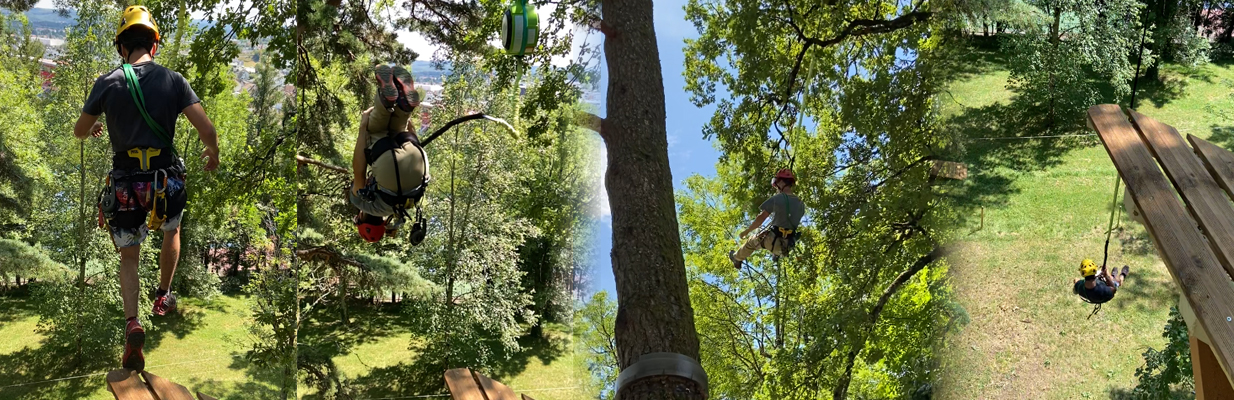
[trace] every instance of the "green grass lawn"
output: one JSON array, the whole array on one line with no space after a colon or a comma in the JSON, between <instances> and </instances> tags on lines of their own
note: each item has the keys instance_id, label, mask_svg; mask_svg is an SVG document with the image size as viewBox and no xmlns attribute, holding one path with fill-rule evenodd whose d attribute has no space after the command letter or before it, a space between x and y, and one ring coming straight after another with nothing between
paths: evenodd
<instances>
[{"instance_id":1,"label":"green grass lawn","mask_svg":"<svg viewBox=\"0 0 1234 400\"><path fill-rule=\"evenodd\" d=\"M356 307L351 310L352 325L349 329L357 334L342 335L343 340L351 342L349 352L332 357L342 381L347 382L358 398L404 398L408 396L424 396L444 394L444 371L424 371L416 366L419 361L417 352L410 349L415 336L410 330L409 321L390 308L377 311L370 307ZM538 400L572 400L596 397L587 384L589 379L582 352L575 351L575 342L568 333L568 327L552 325L545 330L549 340L520 340L524 352L489 368L496 371L489 376L509 386L518 393L524 393ZM301 385L298 394L303 399L319 399L315 389ZM426 392L412 388L420 385L443 385L441 392Z\"/></svg>"},{"instance_id":2,"label":"green grass lawn","mask_svg":"<svg viewBox=\"0 0 1234 400\"><path fill-rule=\"evenodd\" d=\"M249 399L276 398L277 389L271 378L252 367L241 358L251 340L244 322L248 320L249 303L246 297L216 296L209 301L186 298L181 299L179 314L158 319L153 323L167 328L160 331L152 331L147 339L146 364L148 371L194 390L222 399ZM119 368L119 359L104 367L89 371L71 367L71 360L51 359L57 357L41 350L42 338L33 331L39 319L23 298L0 297L0 364L0 399L114 399L106 389L104 374L110 369ZM47 368L35 368L30 365L43 365Z\"/></svg>"},{"instance_id":3,"label":"green grass lawn","mask_svg":"<svg viewBox=\"0 0 1234 400\"><path fill-rule=\"evenodd\" d=\"M1011 117L1013 94L1005 89L1008 73L994 61L952 85L943 98L951 129L966 137L964 162L969 163L969 178L960 184L957 201L966 223L959 230L960 250L950 258L955 293L972 320L961 332L948 338L943 357L945 375L935 394L941 399L1041 398L1046 399L1122 398L1136 385L1135 370L1143 364L1142 352L1148 347L1161 349L1165 342L1161 335L1170 307L1177 302L1178 291L1143 228L1123 215L1110 245L1109 266L1131 265L1132 273L1119 295L1090 320L1085 320L1092 308L1069 291L1083 257L1101 262L1116 173L1108 155L1095 137L1023 140L972 140L979 137L1027 136L1044 134ZM1233 149L1230 132L1234 122L1217 115L1212 109L1228 109L1234 67L1212 64L1194 69L1172 66L1162 67L1162 84L1144 85L1137 110L1177 128L1183 135L1192 134ZM1093 133L1078 123L1076 129L1051 134ZM992 60L993 55L974 51L973 59Z\"/></svg>"}]
</instances>

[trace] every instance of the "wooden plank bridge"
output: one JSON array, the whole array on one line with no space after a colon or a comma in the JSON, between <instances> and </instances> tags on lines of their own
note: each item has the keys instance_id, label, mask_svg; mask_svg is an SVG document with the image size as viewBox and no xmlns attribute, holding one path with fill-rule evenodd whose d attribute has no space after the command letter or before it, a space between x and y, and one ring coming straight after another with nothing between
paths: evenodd
<instances>
[{"instance_id":1,"label":"wooden plank bridge","mask_svg":"<svg viewBox=\"0 0 1234 400\"><path fill-rule=\"evenodd\" d=\"M108 388L113 394L117 400L216 400L216 399L198 392L197 397L193 396L187 388L147 372L139 372L126 369L118 369L109 372L106 377Z\"/></svg>"},{"instance_id":2,"label":"wooden plank bridge","mask_svg":"<svg viewBox=\"0 0 1234 400\"><path fill-rule=\"evenodd\" d=\"M445 371L445 379L453 400L535 400L525 394L518 395L508 386L466 368L458 368Z\"/></svg>"},{"instance_id":3,"label":"wooden plank bridge","mask_svg":"<svg viewBox=\"0 0 1234 400\"><path fill-rule=\"evenodd\" d=\"M1234 209L1230 199L1234 194L1234 153L1191 135L1185 141L1176 129L1132 110L1125 111L1117 105L1092 106L1087 113L1089 126L1096 131L1126 186L1157 250L1181 292L1179 306L1188 327L1197 400L1234 399L1234 316L1234 231Z\"/></svg>"}]
</instances>

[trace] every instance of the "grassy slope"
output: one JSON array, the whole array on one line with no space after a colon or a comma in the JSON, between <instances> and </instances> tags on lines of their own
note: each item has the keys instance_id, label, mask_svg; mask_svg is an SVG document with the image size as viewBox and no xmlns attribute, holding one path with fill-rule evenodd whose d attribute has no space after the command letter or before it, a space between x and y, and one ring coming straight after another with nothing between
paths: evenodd
<instances>
[{"instance_id":1,"label":"grassy slope","mask_svg":"<svg viewBox=\"0 0 1234 400\"><path fill-rule=\"evenodd\" d=\"M961 233L963 251L951 258L955 291L972 320L958 335L950 338L944 356L947 372L936 394L942 399L1041 398L1045 399L1120 398L1135 385L1134 370L1143 364L1141 353L1147 347L1162 348L1161 332L1170 306L1175 304L1178 292L1142 227L1123 216L1110 246L1110 266L1130 265L1133 271L1123 291L1090 320L1084 320L1092 308L1069 292L1080 259L1101 260L1115 176L1113 165L1096 138L1068 139L967 142L970 178L964 182L960 203L969 220ZM1234 67L1210 65L1194 70L1168 66L1161 73L1166 84L1143 88L1138 110L1176 128L1183 134L1194 134L1233 149L1229 126L1234 124L1210 112L1210 105L1228 109L1229 79L1234 79ZM995 62L953 85L946 110L965 138L1040 135L1002 118L1013 95L1004 89L1008 73ZM980 226L980 209L984 207L984 229L973 232ZM1064 133L1092 133L1082 129ZM989 53L976 58L994 59Z\"/></svg>"},{"instance_id":2,"label":"grassy slope","mask_svg":"<svg viewBox=\"0 0 1234 400\"><path fill-rule=\"evenodd\" d=\"M249 311L247 299L241 297L217 296L212 300L180 299L181 314L163 322L167 329L150 333L146 354L148 370L155 374L220 399L274 398L277 393L274 385L248 368L248 364L239 358L247 348L250 338L244 325ZM0 386L84 375L88 376L52 382L0 389L0 399L54 399L75 398L104 400L113 398L105 388L104 375L107 370L119 367L119 359L109 366L88 371L70 370L62 368L50 371L9 370L14 366L26 361L24 357L40 357L41 337L32 333L39 318L21 301L7 298L0 298L0 350L0 361L10 367L0 367ZM20 376L15 377L4 372L18 372Z\"/></svg>"}]
</instances>

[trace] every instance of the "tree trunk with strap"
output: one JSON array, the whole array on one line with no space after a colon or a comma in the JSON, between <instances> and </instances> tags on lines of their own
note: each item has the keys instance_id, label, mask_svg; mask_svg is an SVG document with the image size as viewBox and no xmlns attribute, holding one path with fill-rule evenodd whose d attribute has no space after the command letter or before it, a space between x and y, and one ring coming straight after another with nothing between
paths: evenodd
<instances>
[{"instance_id":1,"label":"tree trunk with strap","mask_svg":"<svg viewBox=\"0 0 1234 400\"><path fill-rule=\"evenodd\" d=\"M664 89L653 22L653 5L651 0L618 1L602 0L602 30L605 34L604 53L608 68L607 115L599 130L607 148L606 188L612 212L612 266L615 277L618 307L614 330L619 368L626 370L644 354L660 352L676 353L699 360L699 343L689 296L669 163ZM701 385L689 379L675 376L655 376L631 382L622 388L618 398L626 400L662 399L705 399Z\"/></svg>"}]
</instances>

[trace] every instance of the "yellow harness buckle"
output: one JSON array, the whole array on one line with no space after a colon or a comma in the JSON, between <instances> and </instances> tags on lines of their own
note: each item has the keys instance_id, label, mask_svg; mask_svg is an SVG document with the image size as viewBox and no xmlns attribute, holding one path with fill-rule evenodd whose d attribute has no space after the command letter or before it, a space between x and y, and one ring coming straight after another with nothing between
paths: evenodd
<instances>
[{"instance_id":1,"label":"yellow harness buckle","mask_svg":"<svg viewBox=\"0 0 1234 400\"><path fill-rule=\"evenodd\" d=\"M790 229L781 228L777 228L783 237L787 237L794 233L794 231Z\"/></svg>"},{"instance_id":2,"label":"yellow harness buckle","mask_svg":"<svg viewBox=\"0 0 1234 400\"><path fill-rule=\"evenodd\" d=\"M144 171L150 169L150 159L161 154L161 149L155 148L134 148L127 151L127 153L130 157L139 159L140 169Z\"/></svg>"}]
</instances>

